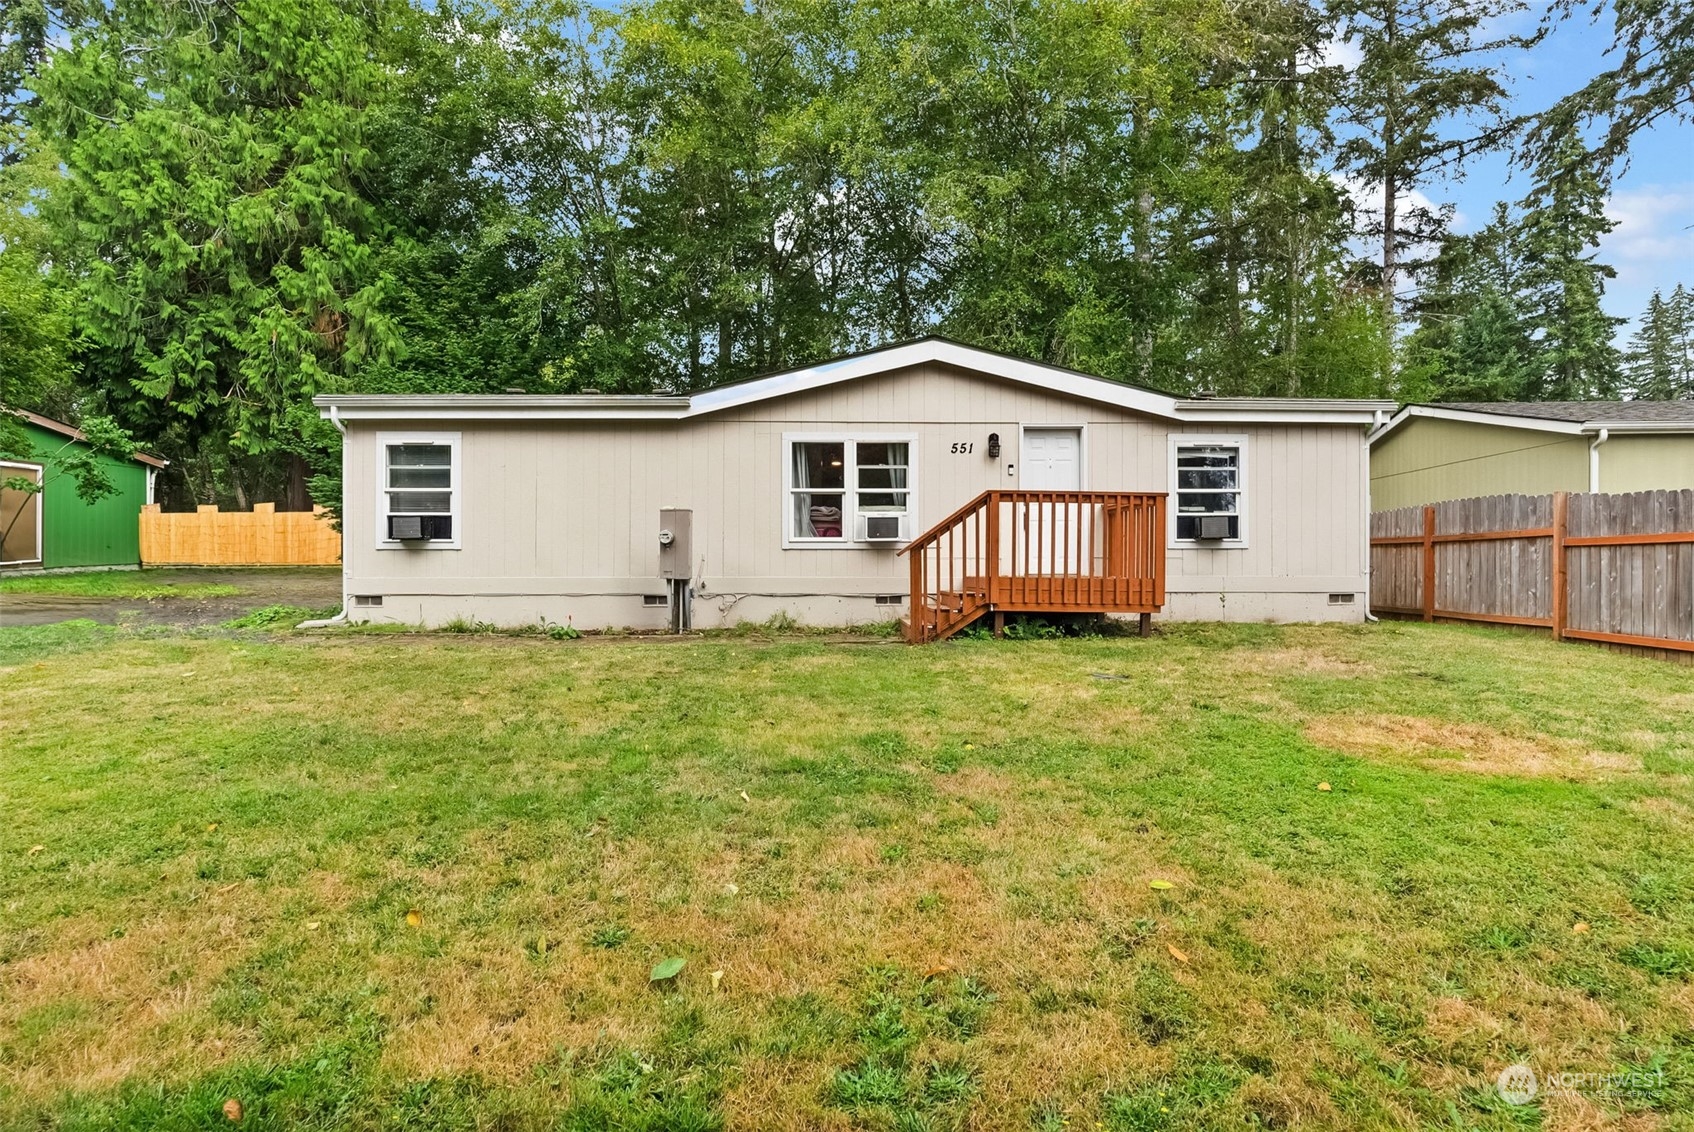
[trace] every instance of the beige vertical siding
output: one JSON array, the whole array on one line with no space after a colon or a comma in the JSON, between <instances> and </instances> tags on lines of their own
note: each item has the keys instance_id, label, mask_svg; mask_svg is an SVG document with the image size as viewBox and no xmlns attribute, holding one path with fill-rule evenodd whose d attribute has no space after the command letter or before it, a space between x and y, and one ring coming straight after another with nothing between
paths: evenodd
<instances>
[{"instance_id":1,"label":"beige vertical siding","mask_svg":"<svg viewBox=\"0 0 1694 1132\"><path fill-rule=\"evenodd\" d=\"M1672 490L1694 488L1694 433L1681 435L1622 435L1614 433L1600 448L1600 491L1607 493L1627 493L1651 490Z\"/></svg>"},{"instance_id":2,"label":"beige vertical siding","mask_svg":"<svg viewBox=\"0 0 1694 1132\"><path fill-rule=\"evenodd\" d=\"M584 626L663 624L666 612L642 605L641 595L664 592L658 573L658 510L666 506L693 508L697 625L765 617L779 610L820 624L885 619L899 612L873 597L905 593L907 564L889 548L783 549L784 433L907 434L913 437L911 478L921 531L989 487L1017 487L1020 426L1077 425L1085 430L1085 488L1168 490L1170 425L1112 408L928 365L680 422L551 422L469 425L418 424L418 431L463 433L460 550L398 550L377 548L378 433L397 429L365 421L350 425L346 448L344 549L351 593L384 595L383 608L354 614L408 621L472 617L506 624L570 618ZM1189 616L1300 619L1362 615L1362 605L1330 607L1328 594L1365 592L1363 431L1358 426L1186 427L1188 432L1247 436L1248 546L1238 549L1172 550L1168 562L1172 613ZM998 462L986 456L988 433L998 432L1004 449ZM954 443L974 443L974 453L953 455Z\"/></svg>"},{"instance_id":3,"label":"beige vertical siding","mask_svg":"<svg viewBox=\"0 0 1694 1132\"><path fill-rule=\"evenodd\" d=\"M1459 498L1512 493L1534 494L1588 490L1588 441L1585 437L1483 424L1412 417L1373 448L1371 455L1372 509L1380 511Z\"/></svg>"}]
</instances>

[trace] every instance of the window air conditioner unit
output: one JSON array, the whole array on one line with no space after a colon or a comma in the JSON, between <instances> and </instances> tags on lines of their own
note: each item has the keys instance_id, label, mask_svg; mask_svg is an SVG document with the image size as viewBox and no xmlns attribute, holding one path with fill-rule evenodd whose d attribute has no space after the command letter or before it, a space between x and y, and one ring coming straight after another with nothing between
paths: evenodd
<instances>
[{"instance_id":1,"label":"window air conditioner unit","mask_svg":"<svg viewBox=\"0 0 1694 1132\"><path fill-rule=\"evenodd\" d=\"M1230 517L1218 515L1199 516L1198 523L1198 540L1227 540L1230 536Z\"/></svg>"},{"instance_id":2,"label":"window air conditioner unit","mask_svg":"<svg viewBox=\"0 0 1694 1132\"><path fill-rule=\"evenodd\" d=\"M424 541L451 538L452 519L451 515L393 515L388 517L388 538L393 541Z\"/></svg>"},{"instance_id":3,"label":"window air conditioner unit","mask_svg":"<svg viewBox=\"0 0 1694 1132\"><path fill-rule=\"evenodd\" d=\"M863 518L865 541L899 541L901 537L902 516L892 514L890 515L869 515Z\"/></svg>"}]
</instances>

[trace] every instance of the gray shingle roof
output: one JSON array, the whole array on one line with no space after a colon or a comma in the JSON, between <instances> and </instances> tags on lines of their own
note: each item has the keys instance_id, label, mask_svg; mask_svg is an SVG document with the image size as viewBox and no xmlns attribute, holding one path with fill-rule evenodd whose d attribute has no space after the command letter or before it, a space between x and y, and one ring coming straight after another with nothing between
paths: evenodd
<instances>
[{"instance_id":1,"label":"gray shingle roof","mask_svg":"<svg viewBox=\"0 0 1694 1132\"><path fill-rule=\"evenodd\" d=\"M1694 400L1669 401L1560 401L1538 402L1456 402L1434 403L1434 407L1464 411L1573 422L1602 421L1616 421L1694 424Z\"/></svg>"}]
</instances>

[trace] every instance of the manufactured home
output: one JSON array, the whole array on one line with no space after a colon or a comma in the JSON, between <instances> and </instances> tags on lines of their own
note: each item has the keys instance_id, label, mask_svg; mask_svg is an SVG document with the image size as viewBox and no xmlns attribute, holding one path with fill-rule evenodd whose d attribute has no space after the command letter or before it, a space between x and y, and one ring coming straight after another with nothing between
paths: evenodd
<instances>
[{"instance_id":1,"label":"manufactured home","mask_svg":"<svg viewBox=\"0 0 1694 1132\"><path fill-rule=\"evenodd\" d=\"M785 615L805 624L834 625L905 619L912 640L939 639L979 619L1019 612L1089 612L1191 619L1303 621L1363 619L1368 588L1368 432L1394 409L1388 401L1183 398L932 337L689 395L335 395L316 398L321 413L344 433L343 558L349 619L439 625L459 618L510 627L541 622L587 628L715 627Z\"/></svg>"},{"instance_id":2,"label":"manufactured home","mask_svg":"<svg viewBox=\"0 0 1694 1132\"><path fill-rule=\"evenodd\" d=\"M1455 499L1514 493L1540 495L1563 491L1612 494L1694 488L1694 401L1615 401L1444 403L1408 405L1371 435L1373 506L1382 511Z\"/></svg>"}]
</instances>

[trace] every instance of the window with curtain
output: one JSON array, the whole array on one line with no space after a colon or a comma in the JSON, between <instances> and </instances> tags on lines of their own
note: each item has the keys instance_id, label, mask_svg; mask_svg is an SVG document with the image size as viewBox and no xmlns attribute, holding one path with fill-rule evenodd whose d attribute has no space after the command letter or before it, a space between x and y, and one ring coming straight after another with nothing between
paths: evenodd
<instances>
[{"instance_id":1,"label":"window with curtain","mask_svg":"<svg viewBox=\"0 0 1694 1132\"><path fill-rule=\"evenodd\" d=\"M844 525L846 442L795 442L792 446L792 534L797 539L845 539L846 529Z\"/></svg>"},{"instance_id":2,"label":"window with curtain","mask_svg":"<svg viewBox=\"0 0 1694 1132\"><path fill-rule=\"evenodd\" d=\"M794 440L789 443L790 481L787 522L790 539L803 542L853 542L863 538L861 519L868 515L909 516L912 506L910 483L910 442L844 439Z\"/></svg>"}]
</instances>

